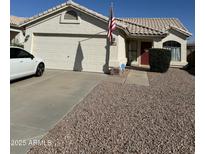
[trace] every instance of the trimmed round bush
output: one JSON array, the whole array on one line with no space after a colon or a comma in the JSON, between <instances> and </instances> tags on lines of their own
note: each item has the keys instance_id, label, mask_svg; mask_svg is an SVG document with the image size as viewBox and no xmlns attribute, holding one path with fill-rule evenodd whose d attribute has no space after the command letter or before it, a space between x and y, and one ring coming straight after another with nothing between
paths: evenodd
<instances>
[{"instance_id":1,"label":"trimmed round bush","mask_svg":"<svg viewBox=\"0 0 205 154\"><path fill-rule=\"evenodd\" d=\"M153 48L149 49L149 57L150 71L157 72L161 72L161 73L165 72L169 69L170 65L171 57L171 51L167 49L157 48Z\"/></svg>"}]
</instances>

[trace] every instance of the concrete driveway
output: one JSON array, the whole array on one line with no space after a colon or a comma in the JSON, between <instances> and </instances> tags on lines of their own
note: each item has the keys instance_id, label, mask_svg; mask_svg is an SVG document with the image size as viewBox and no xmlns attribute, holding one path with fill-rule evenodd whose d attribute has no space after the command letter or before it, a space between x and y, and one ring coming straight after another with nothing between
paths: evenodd
<instances>
[{"instance_id":1,"label":"concrete driveway","mask_svg":"<svg viewBox=\"0 0 205 154\"><path fill-rule=\"evenodd\" d=\"M41 139L56 123L88 94L98 83L107 78L105 74L92 73L76 72L70 71L50 70L46 70L45 74L39 78L33 77L12 83L11 84L11 149L11 153L15 154L24 153L29 149L28 143L36 139ZM26 144L24 143L26 140Z\"/></svg>"}]
</instances>

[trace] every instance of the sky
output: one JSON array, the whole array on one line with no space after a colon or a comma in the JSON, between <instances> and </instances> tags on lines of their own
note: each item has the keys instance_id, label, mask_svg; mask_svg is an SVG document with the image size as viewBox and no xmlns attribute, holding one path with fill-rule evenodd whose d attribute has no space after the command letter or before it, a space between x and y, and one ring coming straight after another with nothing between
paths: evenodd
<instances>
[{"instance_id":1,"label":"sky","mask_svg":"<svg viewBox=\"0 0 205 154\"><path fill-rule=\"evenodd\" d=\"M153 17L157 18L162 17L172 17L179 18L184 25L193 35L189 39L190 42L194 40L195 36L195 0L72 0L75 2L104 15L107 16L109 15L109 7L112 1L114 5L114 13L116 17ZM35 15L55 6L63 3L68 0L10 0L10 14L13 15L23 17L30 17Z\"/></svg>"}]
</instances>

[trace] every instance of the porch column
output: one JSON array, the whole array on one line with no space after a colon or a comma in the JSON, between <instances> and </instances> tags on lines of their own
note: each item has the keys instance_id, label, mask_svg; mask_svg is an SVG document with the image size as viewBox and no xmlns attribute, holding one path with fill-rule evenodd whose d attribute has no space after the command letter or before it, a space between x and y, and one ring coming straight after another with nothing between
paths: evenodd
<instances>
[{"instance_id":1,"label":"porch column","mask_svg":"<svg viewBox=\"0 0 205 154\"><path fill-rule=\"evenodd\" d=\"M139 40L137 40L136 44L137 42L137 65L140 65L141 59L141 41Z\"/></svg>"}]
</instances>

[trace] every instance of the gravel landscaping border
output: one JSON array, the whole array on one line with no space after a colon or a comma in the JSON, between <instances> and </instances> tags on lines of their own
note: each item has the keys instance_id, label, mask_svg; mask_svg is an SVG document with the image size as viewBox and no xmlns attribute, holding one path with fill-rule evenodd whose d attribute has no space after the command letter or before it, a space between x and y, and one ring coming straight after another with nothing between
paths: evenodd
<instances>
[{"instance_id":1,"label":"gravel landscaping border","mask_svg":"<svg viewBox=\"0 0 205 154\"><path fill-rule=\"evenodd\" d=\"M170 69L165 74L148 72L148 76L150 84L149 87L133 85L123 85L118 83L104 82L95 87L90 94L69 113L52 129L41 139L45 141L51 141L52 144L48 146L42 145L36 145L30 149L29 154L41 154L70 153L74 154L81 153L129 153L152 154L166 154L170 153L179 154L194 154L195 146L195 77L184 71L179 69Z\"/></svg>"}]
</instances>

